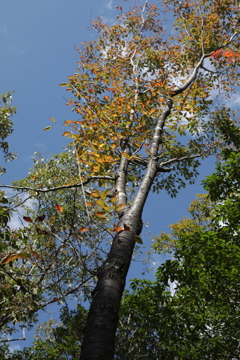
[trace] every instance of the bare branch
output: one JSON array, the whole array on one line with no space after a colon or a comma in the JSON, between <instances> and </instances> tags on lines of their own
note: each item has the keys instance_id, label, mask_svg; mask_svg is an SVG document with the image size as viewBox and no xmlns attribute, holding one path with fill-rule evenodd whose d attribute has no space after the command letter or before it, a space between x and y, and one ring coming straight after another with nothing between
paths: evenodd
<instances>
[{"instance_id":1,"label":"bare branch","mask_svg":"<svg viewBox=\"0 0 240 360\"><path fill-rule=\"evenodd\" d=\"M202 55L201 59L200 60L194 69L192 74L188 80L181 86L174 89L170 95L172 97L177 95L181 93L187 89L194 81L195 80L199 69L202 65L203 62L205 58L209 57L211 54L207 55Z\"/></svg>"},{"instance_id":2,"label":"bare branch","mask_svg":"<svg viewBox=\"0 0 240 360\"><path fill-rule=\"evenodd\" d=\"M7 188L25 191L33 191L39 193L45 193L53 191L57 191L62 189L71 188L77 188L82 186L81 182L76 184L64 185L56 187L45 189L38 189L30 187L24 187L18 186L6 185L0 184L0 188ZM92 176L83 182L83 185L85 185L89 183L90 181L95 180L104 180L113 181L115 180L114 177L108 176Z\"/></svg>"},{"instance_id":3,"label":"bare branch","mask_svg":"<svg viewBox=\"0 0 240 360\"><path fill-rule=\"evenodd\" d=\"M192 155L176 158L174 158L170 160L164 162L160 164L159 163L159 167L161 170L164 166L169 165L175 162L180 162L184 160L186 160L202 157L203 155L203 153L200 154ZM165 170L166 172L166 169Z\"/></svg>"},{"instance_id":4,"label":"bare branch","mask_svg":"<svg viewBox=\"0 0 240 360\"><path fill-rule=\"evenodd\" d=\"M26 340L26 337L22 338L10 339L3 339L1 340L0 338L0 342L8 342L13 341Z\"/></svg>"}]
</instances>

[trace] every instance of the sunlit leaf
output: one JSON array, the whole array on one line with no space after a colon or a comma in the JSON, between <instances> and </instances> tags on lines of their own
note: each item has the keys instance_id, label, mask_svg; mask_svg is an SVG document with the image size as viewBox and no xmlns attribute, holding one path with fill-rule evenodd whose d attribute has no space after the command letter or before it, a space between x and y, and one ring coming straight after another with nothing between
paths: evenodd
<instances>
[{"instance_id":1,"label":"sunlit leaf","mask_svg":"<svg viewBox=\"0 0 240 360\"><path fill-rule=\"evenodd\" d=\"M60 205L54 205L55 209L59 211L59 212L63 212L63 207Z\"/></svg>"},{"instance_id":2,"label":"sunlit leaf","mask_svg":"<svg viewBox=\"0 0 240 360\"><path fill-rule=\"evenodd\" d=\"M63 132L62 136L67 136L72 137L72 133L67 131L65 132Z\"/></svg>"},{"instance_id":3,"label":"sunlit leaf","mask_svg":"<svg viewBox=\"0 0 240 360\"><path fill-rule=\"evenodd\" d=\"M86 202L86 205L89 206L94 206L94 203L90 202Z\"/></svg>"},{"instance_id":4,"label":"sunlit leaf","mask_svg":"<svg viewBox=\"0 0 240 360\"><path fill-rule=\"evenodd\" d=\"M120 211L120 210L127 205L124 204L120 204L116 209L116 211Z\"/></svg>"},{"instance_id":5,"label":"sunlit leaf","mask_svg":"<svg viewBox=\"0 0 240 360\"><path fill-rule=\"evenodd\" d=\"M89 230L89 228L87 227L82 227L84 228L80 228L79 231L80 232L85 232Z\"/></svg>"},{"instance_id":6,"label":"sunlit leaf","mask_svg":"<svg viewBox=\"0 0 240 360\"><path fill-rule=\"evenodd\" d=\"M104 208L105 206L104 201L102 199L98 199L97 201L96 199L96 203L101 207Z\"/></svg>"},{"instance_id":7,"label":"sunlit leaf","mask_svg":"<svg viewBox=\"0 0 240 360\"><path fill-rule=\"evenodd\" d=\"M121 232L125 229L123 227L119 227L116 225L114 225L114 232Z\"/></svg>"},{"instance_id":8,"label":"sunlit leaf","mask_svg":"<svg viewBox=\"0 0 240 360\"><path fill-rule=\"evenodd\" d=\"M128 153L124 152L122 152L122 156L127 157L125 158L131 159L131 157Z\"/></svg>"},{"instance_id":9,"label":"sunlit leaf","mask_svg":"<svg viewBox=\"0 0 240 360\"><path fill-rule=\"evenodd\" d=\"M101 220L106 220L105 212L97 212L93 214L96 216Z\"/></svg>"}]
</instances>

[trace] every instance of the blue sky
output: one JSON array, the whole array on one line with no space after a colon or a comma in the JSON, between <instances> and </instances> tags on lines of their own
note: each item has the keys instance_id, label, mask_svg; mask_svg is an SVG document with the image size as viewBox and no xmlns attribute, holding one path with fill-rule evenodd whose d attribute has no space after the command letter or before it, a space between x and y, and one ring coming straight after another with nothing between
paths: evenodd
<instances>
[{"instance_id":1,"label":"blue sky","mask_svg":"<svg viewBox=\"0 0 240 360\"><path fill-rule=\"evenodd\" d=\"M67 139L61 136L63 131L61 127L66 119L74 119L69 107L65 105L68 94L59 84L67 80L67 76L72 74L77 66L78 54L73 45L78 46L80 42L93 39L96 34L90 28L90 21L101 15L110 22L114 20L114 6L119 3L115 0L98 1L94 0L83 1L77 0L10 0L1 3L0 24L0 46L1 50L0 63L0 92L15 91L13 95L13 103L17 108L17 114L13 117L14 131L9 140L11 151L18 152L18 159L6 165L7 173L1 179L2 183L9 184L13 181L26 176L32 163L31 157L35 151L39 151L47 158L50 154L60 152L67 143ZM210 159L205 161L204 165L199 169L201 173L196 184L180 191L177 199L171 199L165 192L151 195L147 203L143 218L144 222L150 222L149 229L144 228L144 233L149 231L155 234L159 232L168 230L168 226L186 215L189 202L195 199L195 194L204 192L200 183L206 176L211 174L214 168L214 161ZM130 270L129 278L140 277L140 267L133 263ZM49 131L42 131L46 126L51 125L50 117L54 117L60 127L55 127ZM162 258L157 258L155 262L160 263ZM147 237L144 241L150 243Z\"/></svg>"}]
</instances>

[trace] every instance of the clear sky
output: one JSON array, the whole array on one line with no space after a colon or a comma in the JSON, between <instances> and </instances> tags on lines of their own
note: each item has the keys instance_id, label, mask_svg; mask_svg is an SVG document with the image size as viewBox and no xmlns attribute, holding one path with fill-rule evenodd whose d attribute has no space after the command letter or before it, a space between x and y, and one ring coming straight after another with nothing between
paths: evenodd
<instances>
[{"instance_id":1,"label":"clear sky","mask_svg":"<svg viewBox=\"0 0 240 360\"><path fill-rule=\"evenodd\" d=\"M74 116L69 107L65 105L68 94L59 84L68 80L67 76L73 74L77 66L78 54L73 45L78 46L80 42L92 39L97 35L90 27L90 21L101 15L109 24L113 21L115 16L114 7L119 3L115 0L107 0L103 1L93 0L84 1L78 0L9 0L1 3L0 22L0 47L1 51L0 62L0 93L15 91L13 95L13 105L17 106L17 113L12 119L14 123L14 132L8 139L12 151L18 152L18 159L6 165L8 171L0 180L3 184L9 184L13 181L26 176L32 163L31 157L35 151L40 151L46 158L52 153L59 153L67 143L67 139L61 136L63 130L59 128L54 128L49 131L42 131L46 126L51 125L50 117L54 117L60 127L64 121L70 119ZM176 199L172 199L164 192L157 195L151 195L147 203L143 218L144 222L150 222L148 229L144 229L143 234L149 231L155 234L168 230L168 226L186 215L189 202L195 199L195 194L203 192L201 182L206 175L210 175L214 168L214 160L207 160L200 169L201 174L196 184L180 191L179 195ZM140 267L133 263L130 271L129 278L141 276ZM145 237L144 242L150 244L149 240ZM155 261L160 263L160 258ZM134 4L132 0L128 2Z\"/></svg>"}]
</instances>

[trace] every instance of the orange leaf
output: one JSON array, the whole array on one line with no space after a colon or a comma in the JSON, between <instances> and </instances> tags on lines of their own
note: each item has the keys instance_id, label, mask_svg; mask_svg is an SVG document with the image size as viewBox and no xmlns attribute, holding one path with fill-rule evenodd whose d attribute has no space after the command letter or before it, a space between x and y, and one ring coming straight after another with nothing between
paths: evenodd
<instances>
[{"instance_id":1,"label":"orange leaf","mask_svg":"<svg viewBox=\"0 0 240 360\"><path fill-rule=\"evenodd\" d=\"M121 232L125 229L124 228L116 226L115 224L114 227L114 232Z\"/></svg>"},{"instance_id":2,"label":"orange leaf","mask_svg":"<svg viewBox=\"0 0 240 360\"><path fill-rule=\"evenodd\" d=\"M23 219L27 222L32 223L33 222L31 217L25 216L23 216Z\"/></svg>"},{"instance_id":3,"label":"orange leaf","mask_svg":"<svg viewBox=\"0 0 240 360\"><path fill-rule=\"evenodd\" d=\"M37 253L31 250L28 251L35 256L39 257L41 256Z\"/></svg>"},{"instance_id":4,"label":"orange leaf","mask_svg":"<svg viewBox=\"0 0 240 360\"><path fill-rule=\"evenodd\" d=\"M95 215L100 216L104 216L105 214L105 212L96 212Z\"/></svg>"},{"instance_id":5,"label":"orange leaf","mask_svg":"<svg viewBox=\"0 0 240 360\"><path fill-rule=\"evenodd\" d=\"M211 58L212 57L217 60L222 56L223 50L224 49L220 49L218 50L217 50L211 54Z\"/></svg>"},{"instance_id":6,"label":"orange leaf","mask_svg":"<svg viewBox=\"0 0 240 360\"><path fill-rule=\"evenodd\" d=\"M81 228L80 227L79 232L84 232L89 230L90 229L86 227L85 228Z\"/></svg>"},{"instance_id":7,"label":"orange leaf","mask_svg":"<svg viewBox=\"0 0 240 360\"><path fill-rule=\"evenodd\" d=\"M106 220L105 213L106 212L98 212L94 214L96 216L100 218L100 220Z\"/></svg>"},{"instance_id":8,"label":"orange leaf","mask_svg":"<svg viewBox=\"0 0 240 360\"><path fill-rule=\"evenodd\" d=\"M92 192L89 194L89 195L93 197L99 197L100 196L98 191L96 190Z\"/></svg>"},{"instance_id":9,"label":"orange leaf","mask_svg":"<svg viewBox=\"0 0 240 360\"><path fill-rule=\"evenodd\" d=\"M60 205L54 205L55 209L59 211L59 212L63 212L63 207Z\"/></svg>"},{"instance_id":10,"label":"orange leaf","mask_svg":"<svg viewBox=\"0 0 240 360\"><path fill-rule=\"evenodd\" d=\"M70 123L77 124L82 124L82 122L78 121L70 120L66 120L64 123L64 125L69 125Z\"/></svg>"},{"instance_id":11,"label":"orange leaf","mask_svg":"<svg viewBox=\"0 0 240 360\"><path fill-rule=\"evenodd\" d=\"M72 136L72 133L66 131L66 132L63 133L62 136Z\"/></svg>"}]
</instances>

